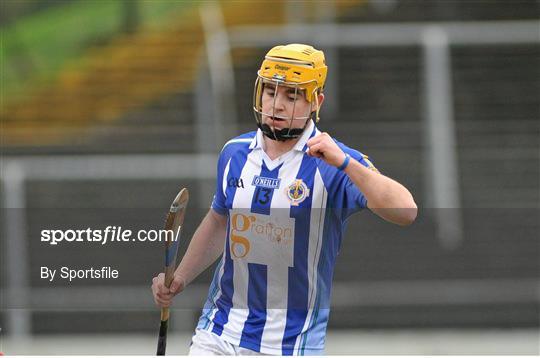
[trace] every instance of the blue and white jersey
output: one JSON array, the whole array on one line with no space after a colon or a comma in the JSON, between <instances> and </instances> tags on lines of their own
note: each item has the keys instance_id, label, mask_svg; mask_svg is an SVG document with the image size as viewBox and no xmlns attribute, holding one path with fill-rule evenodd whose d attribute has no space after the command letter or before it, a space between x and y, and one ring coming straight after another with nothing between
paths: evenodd
<instances>
[{"instance_id":1,"label":"blue and white jersey","mask_svg":"<svg viewBox=\"0 0 540 358\"><path fill-rule=\"evenodd\" d=\"M228 216L227 234L224 252L211 284L208 297L197 327L213 332L232 344L267 354L284 355L323 355L327 322L329 317L330 297L334 265L339 249L347 218L367 205L366 199L345 173L319 159L306 155L308 139L320 133L312 121L293 149L272 161L263 150L263 135L260 130L242 135L228 142L224 147L218 160L216 193L211 207L219 213ZM364 155L337 142L340 148L364 165L376 170Z\"/></svg>"}]
</instances>

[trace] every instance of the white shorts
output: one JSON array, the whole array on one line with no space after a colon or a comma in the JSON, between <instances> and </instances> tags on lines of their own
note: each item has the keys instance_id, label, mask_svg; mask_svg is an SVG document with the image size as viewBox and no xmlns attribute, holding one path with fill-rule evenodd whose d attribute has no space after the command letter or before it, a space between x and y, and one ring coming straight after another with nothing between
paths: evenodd
<instances>
[{"instance_id":1,"label":"white shorts","mask_svg":"<svg viewBox=\"0 0 540 358\"><path fill-rule=\"evenodd\" d=\"M195 334L192 338L192 342L189 351L188 355L202 355L206 356L211 355L228 355L232 356L255 355L267 355L234 345L224 340L219 336L206 330L200 329L196 329Z\"/></svg>"}]
</instances>

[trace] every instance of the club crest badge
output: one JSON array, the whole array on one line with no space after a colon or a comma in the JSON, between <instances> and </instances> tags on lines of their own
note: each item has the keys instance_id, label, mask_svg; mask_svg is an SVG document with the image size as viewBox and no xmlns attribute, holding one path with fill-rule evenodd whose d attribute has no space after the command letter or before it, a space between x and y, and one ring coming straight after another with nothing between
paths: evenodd
<instances>
[{"instance_id":1,"label":"club crest badge","mask_svg":"<svg viewBox=\"0 0 540 358\"><path fill-rule=\"evenodd\" d=\"M309 195L309 189L305 183L300 179L296 179L294 182L287 186L286 191L287 189L287 196L290 201L292 206L297 206L306 199Z\"/></svg>"}]
</instances>

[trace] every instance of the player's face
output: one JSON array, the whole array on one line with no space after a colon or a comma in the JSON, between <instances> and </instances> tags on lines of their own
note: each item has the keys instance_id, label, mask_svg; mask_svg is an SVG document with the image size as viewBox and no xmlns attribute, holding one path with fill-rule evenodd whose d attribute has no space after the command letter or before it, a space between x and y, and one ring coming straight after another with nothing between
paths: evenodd
<instances>
[{"instance_id":1,"label":"player's face","mask_svg":"<svg viewBox=\"0 0 540 358\"><path fill-rule=\"evenodd\" d=\"M264 84L262 100L263 123L278 129L287 128L303 128L310 115L311 111L315 110L305 98L305 94L303 90L298 89L295 96L295 88L283 86L276 86L273 84Z\"/></svg>"}]
</instances>

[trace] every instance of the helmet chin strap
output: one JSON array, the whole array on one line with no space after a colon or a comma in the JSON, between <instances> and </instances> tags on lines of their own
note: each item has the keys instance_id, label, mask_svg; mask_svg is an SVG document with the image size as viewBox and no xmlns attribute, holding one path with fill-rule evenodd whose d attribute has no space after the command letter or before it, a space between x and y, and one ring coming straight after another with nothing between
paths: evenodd
<instances>
[{"instance_id":1,"label":"helmet chin strap","mask_svg":"<svg viewBox=\"0 0 540 358\"><path fill-rule=\"evenodd\" d=\"M309 122L313 118L309 117L302 128L284 128L280 130L273 129L268 125L258 121L258 128L260 128L263 134L267 137L273 140L280 141L282 142L298 138L300 137L306 128Z\"/></svg>"}]
</instances>

